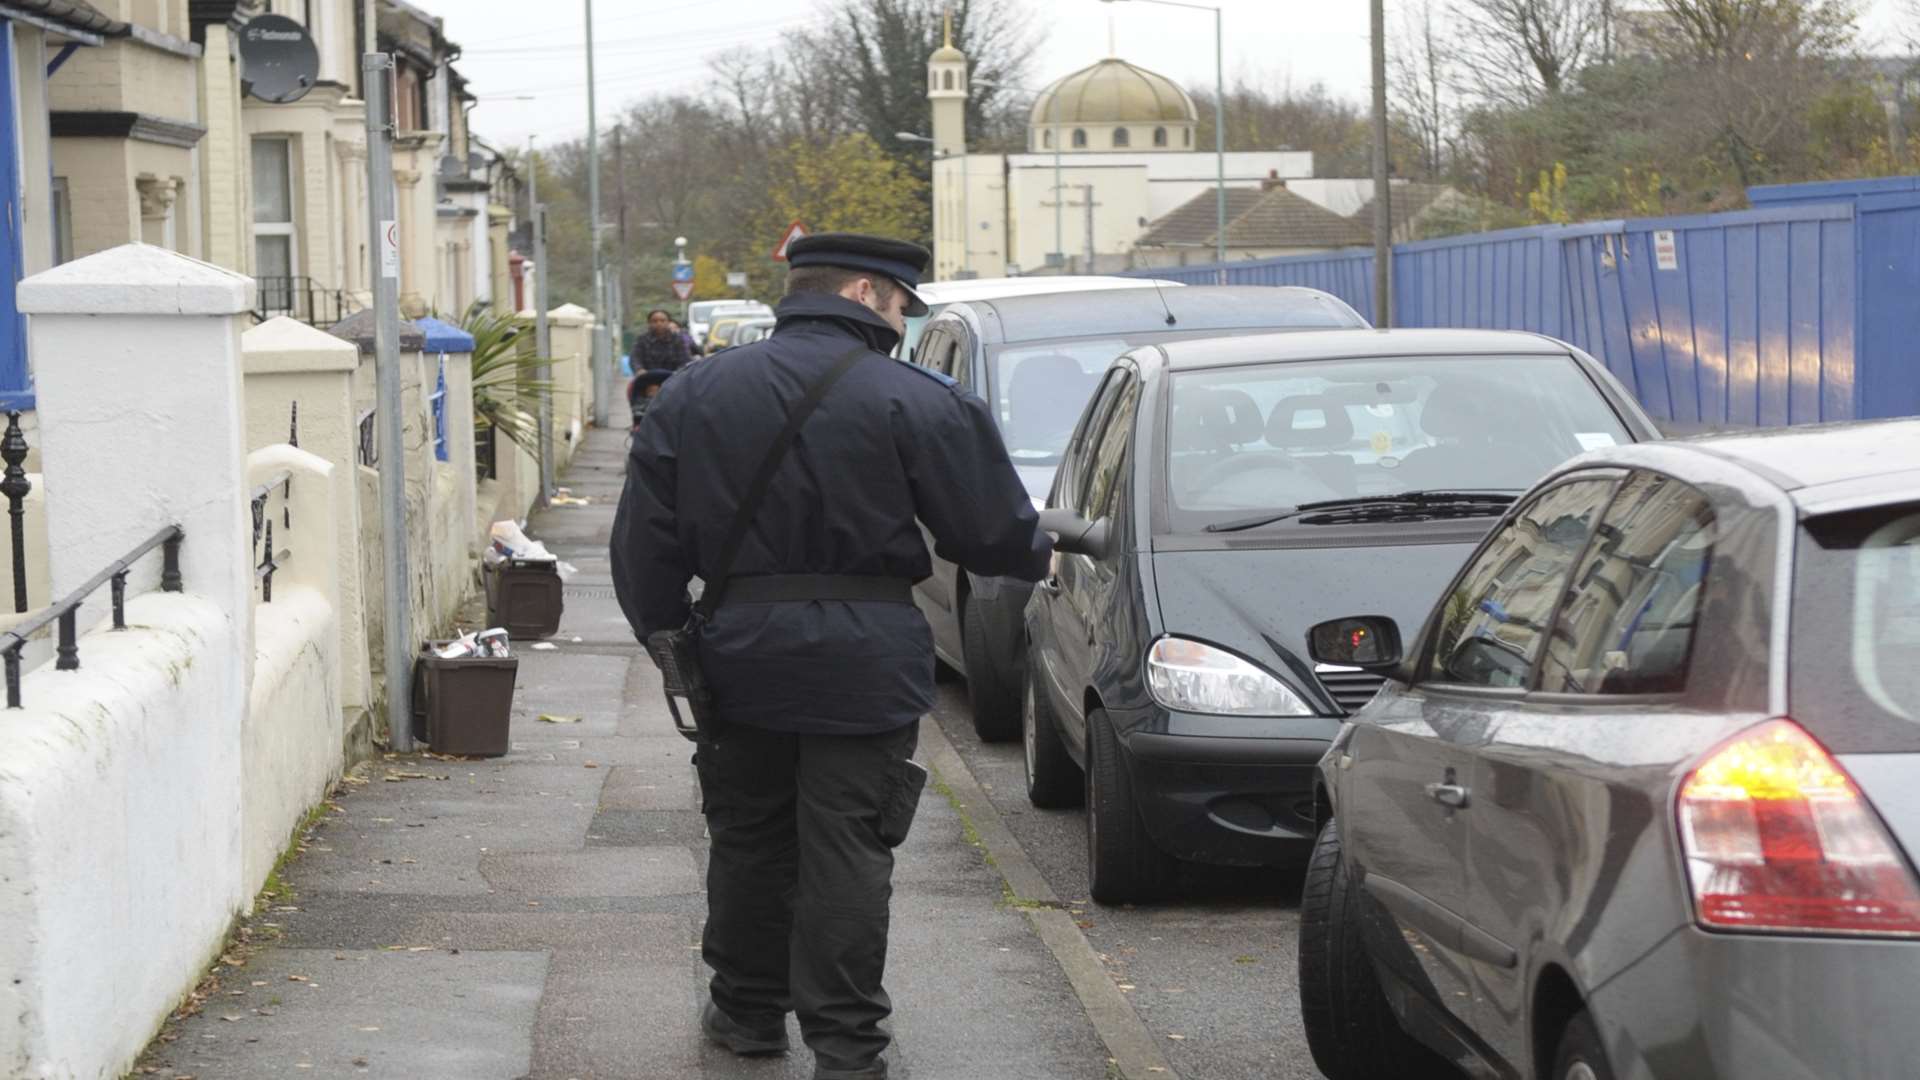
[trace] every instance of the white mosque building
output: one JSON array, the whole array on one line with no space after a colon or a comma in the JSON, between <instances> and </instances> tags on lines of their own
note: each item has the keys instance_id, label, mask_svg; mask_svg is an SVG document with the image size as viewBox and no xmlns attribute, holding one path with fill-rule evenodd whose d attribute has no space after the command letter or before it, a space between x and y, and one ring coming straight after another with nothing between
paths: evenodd
<instances>
[{"instance_id":1,"label":"white mosque building","mask_svg":"<svg viewBox=\"0 0 1920 1080\"><path fill-rule=\"evenodd\" d=\"M1197 111L1191 97L1171 79L1112 56L1056 80L1039 93L1031 106L1027 152L1011 155L967 153L965 121L969 82L968 60L949 39L929 60L928 94L932 105L935 277L941 279L1046 272L1104 272L1136 265L1135 243L1160 220L1215 187L1218 164L1214 151L1196 146ZM1232 151L1224 156L1228 189L1271 190L1279 181L1312 181L1313 159L1310 151Z\"/></svg>"}]
</instances>

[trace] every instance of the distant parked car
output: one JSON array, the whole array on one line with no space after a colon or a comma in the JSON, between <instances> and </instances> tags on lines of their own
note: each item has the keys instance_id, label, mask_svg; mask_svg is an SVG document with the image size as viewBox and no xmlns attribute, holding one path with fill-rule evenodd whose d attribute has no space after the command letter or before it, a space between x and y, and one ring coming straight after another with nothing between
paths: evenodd
<instances>
[{"instance_id":1,"label":"distant parked car","mask_svg":"<svg viewBox=\"0 0 1920 1080\"><path fill-rule=\"evenodd\" d=\"M952 303L929 324L912 361L987 399L1015 466L1037 504L1046 494L1077 418L1110 362L1129 348L1156 342L1254 330L1367 326L1364 320L1341 300L1316 290L1261 287L1205 287L1156 291L1149 289L1106 290ZM1020 731L1020 688L1026 648L1021 616L1033 588L1029 583L968 575L935 554L932 576L915 587L915 598L932 625L937 656L966 677L975 730L983 740L1009 739Z\"/></svg>"},{"instance_id":2,"label":"distant parked car","mask_svg":"<svg viewBox=\"0 0 1920 1080\"><path fill-rule=\"evenodd\" d=\"M909 359L927 323L949 304L967 301L997 300L1020 296L1048 295L1061 293L1140 288L1181 288L1183 283L1169 280L1097 275L1030 275L1011 277L961 279L932 282L916 287L916 291L929 306L928 314L908 318L905 332L895 354L902 359Z\"/></svg>"},{"instance_id":3,"label":"distant parked car","mask_svg":"<svg viewBox=\"0 0 1920 1080\"><path fill-rule=\"evenodd\" d=\"M776 322L772 317L750 319L731 325L728 332L726 344L718 348L733 348L761 340L771 334Z\"/></svg>"},{"instance_id":4,"label":"distant parked car","mask_svg":"<svg viewBox=\"0 0 1920 1080\"><path fill-rule=\"evenodd\" d=\"M1024 616L1030 645L1023 718L1029 798L1040 807L1086 802L1091 896L1104 904L1165 895L1181 860L1243 865L1302 865L1315 838L1314 768L1348 714L1372 698L1382 676L1347 665L1315 665L1307 655L1307 628L1345 611L1375 612L1410 620L1425 612L1490 524L1535 480L1585 449L1657 438L1652 422L1597 362L1565 344L1531 334L1482 331L1307 331L1186 341L1134 348L1112 366L1067 447L1042 519L1059 534L1052 576L1038 584Z\"/></svg>"},{"instance_id":5,"label":"distant parked car","mask_svg":"<svg viewBox=\"0 0 1920 1080\"><path fill-rule=\"evenodd\" d=\"M762 302L749 300L729 299L692 302L688 308L687 329L696 346L704 347L714 320L722 314L769 316L773 314L772 309Z\"/></svg>"},{"instance_id":6,"label":"distant parked car","mask_svg":"<svg viewBox=\"0 0 1920 1080\"><path fill-rule=\"evenodd\" d=\"M1345 726L1317 770L1319 838L1305 885L1299 951L1303 1018L1315 1061L1331 1080L1442 1076L1442 1060L1484 1076L1595 1080L1671 1077L1693 1080L1861 1080L1916 1076L1920 1027L1900 1019L1920 976L1920 666L1920 421L1906 420L1604 448L1560 468L1517 502L1460 571L1404 650L1399 635L1416 627L1365 595L1310 633L1315 660L1384 674L1381 694Z\"/></svg>"}]
</instances>

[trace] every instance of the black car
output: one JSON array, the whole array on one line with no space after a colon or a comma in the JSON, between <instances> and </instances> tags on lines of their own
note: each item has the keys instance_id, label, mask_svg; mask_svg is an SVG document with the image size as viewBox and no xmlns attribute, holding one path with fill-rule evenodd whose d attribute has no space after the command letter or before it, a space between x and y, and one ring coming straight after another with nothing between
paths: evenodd
<instances>
[{"instance_id":1,"label":"black car","mask_svg":"<svg viewBox=\"0 0 1920 1080\"><path fill-rule=\"evenodd\" d=\"M1409 331L1308 332L1183 342L1134 349L1116 362L1078 424L1042 518L1060 535L1053 575L1039 584L1026 614L1030 654L1023 712L1029 796L1037 806L1067 805L1086 798L1091 894L1103 903L1150 897L1165 890L1177 859L1263 866L1304 862L1315 836L1314 767L1348 713L1372 698L1381 676L1345 666L1317 666L1306 656L1307 628L1345 611L1373 612L1410 620L1422 614L1495 518L1537 478L1582 450L1658 437L1650 420L1597 362L1560 342L1519 332Z\"/></svg>"},{"instance_id":2,"label":"black car","mask_svg":"<svg viewBox=\"0 0 1920 1080\"><path fill-rule=\"evenodd\" d=\"M1383 692L1346 725L1318 770L1322 829L1305 885L1300 934L1302 1012L1315 1061L1332 1080L1380 1080L1458 1075L1594 1080L1665 1077L1711 1080L1856 1080L1916 1076L1920 1029L1896 1019L1920 978L1920 793L1920 420L1807 428L1603 450L1567 464L1518 501L1440 596L1419 637L1401 650L1400 627L1365 603L1312 633L1314 656L1386 673Z\"/></svg>"},{"instance_id":3,"label":"black car","mask_svg":"<svg viewBox=\"0 0 1920 1080\"><path fill-rule=\"evenodd\" d=\"M1252 331L1367 327L1365 320L1337 297L1312 289L1257 287L1188 287L1163 289L1127 288L958 302L947 305L926 326L915 347L912 362L953 379L990 403L1016 468L1038 504L1046 495L1074 424L1110 362L1127 349L1157 342ZM1019 731L1021 674L1025 657L1022 616L1032 589L1028 582L974 577L935 557L933 575L915 588L915 598L932 627L937 655L949 669L966 675L975 731L985 741L1013 738Z\"/></svg>"}]
</instances>

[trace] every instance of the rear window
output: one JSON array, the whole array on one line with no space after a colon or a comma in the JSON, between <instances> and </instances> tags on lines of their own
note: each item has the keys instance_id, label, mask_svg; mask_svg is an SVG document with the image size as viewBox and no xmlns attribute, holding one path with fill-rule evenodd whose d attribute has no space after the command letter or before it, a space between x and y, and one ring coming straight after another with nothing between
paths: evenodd
<instances>
[{"instance_id":1,"label":"rear window","mask_svg":"<svg viewBox=\"0 0 1920 1080\"><path fill-rule=\"evenodd\" d=\"M1920 502L1813 518L1804 524L1795 573L1790 674L1791 713L1839 752L1920 750Z\"/></svg>"}]
</instances>

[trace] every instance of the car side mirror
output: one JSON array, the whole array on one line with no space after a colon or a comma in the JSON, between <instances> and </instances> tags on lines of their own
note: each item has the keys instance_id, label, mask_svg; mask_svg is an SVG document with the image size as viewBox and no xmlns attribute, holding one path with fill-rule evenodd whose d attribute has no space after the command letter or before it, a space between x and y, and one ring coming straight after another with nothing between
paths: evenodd
<instances>
[{"instance_id":1,"label":"car side mirror","mask_svg":"<svg viewBox=\"0 0 1920 1080\"><path fill-rule=\"evenodd\" d=\"M1403 661L1403 647L1399 629L1393 619L1382 616L1355 616L1332 620L1316 625L1309 632L1309 654L1319 663L1382 672L1392 669Z\"/></svg>"},{"instance_id":2,"label":"car side mirror","mask_svg":"<svg viewBox=\"0 0 1920 1080\"><path fill-rule=\"evenodd\" d=\"M1097 559L1105 558L1110 550L1112 531L1110 519L1103 518L1095 522L1087 522L1072 511L1062 508L1050 508L1039 511L1039 523L1041 528L1055 536L1054 549L1060 552L1083 555Z\"/></svg>"}]
</instances>

